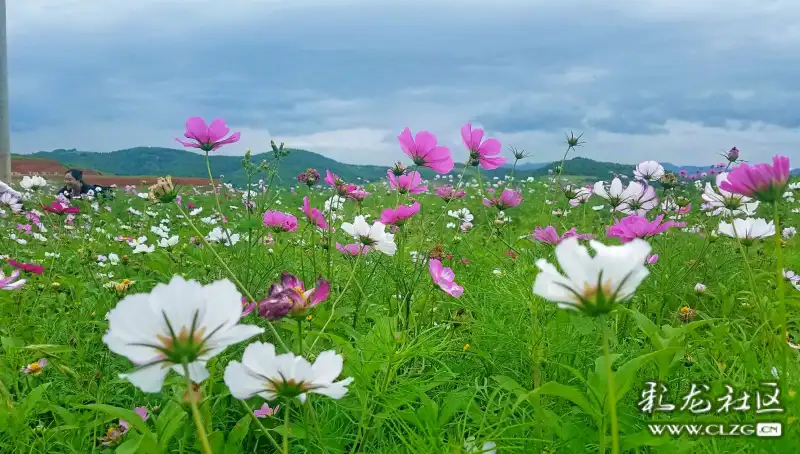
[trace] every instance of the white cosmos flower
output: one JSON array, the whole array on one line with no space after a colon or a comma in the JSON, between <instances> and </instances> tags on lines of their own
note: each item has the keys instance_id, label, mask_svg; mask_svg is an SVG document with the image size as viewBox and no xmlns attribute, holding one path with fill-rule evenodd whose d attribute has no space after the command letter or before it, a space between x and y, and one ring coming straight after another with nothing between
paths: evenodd
<instances>
[{"instance_id":1,"label":"white cosmos flower","mask_svg":"<svg viewBox=\"0 0 800 454\"><path fill-rule=\"evenodd\" d=\"M457 210L448 210L448 216L452 217L458 220L462 223L471 223L474 218L470 210L465 207Z\"/></svg>"},{"instance_id":2,"label":"white cosmos flower","mask_svg":"<svg viewBox=\"0 0 800 454\"><path fill-rule=\"evenodd\" d=\"M782 234L783 238L788 240L790 238L796 235L797 231L795 227L787 227L782 230Z\"/></svg>"},{"instance_id":3,"label":"white cosmos flower","mask_svg":"<svg viewBox=\"0 0 800 454\"><path fill-rule=\"evenodd\" d=\"M225 369L224 380L234 398L245 399L258 395L267 400L274 400L277 396L295 397L304 402L307 393L315 393L338 399L347 394L347 387L353 380L352 376L340 381L335 381L342 372L343 358L331 350L320 353L313 365L301 356L295 356L292 352L276 355L275 348L271 343L254 342L246 347L241 361L231 361Z\"/></svg>"},{"instance_id":4,"label":"white cosmos flower","mask_svg":"<svg viewBox=\"0 0 800 454\"><path fill-rule=\"evenodd\" d=\"M28 190L37 190L43 188L47 186L47 181L42 177L38 175L32 176L24 176L19 185Z\"/></svg>"},{"instance_id":5,"label":"white cosmos flower","mask_svg":"<svg viewBox=\"0 0 800 454\"><path fill-rule=\"evenodd\" d=\"M492 441L487 441L481 446L476 446L475 437L471 436L472 437L467 438L464 444L465 451L469 454L497 454L496 443Z\"/></svg>"},{"instance_id":6,"label":"white cosmos flower","mask_svg":"<svg viewBox=\"0 0 800 454\"><path fill-rule=\"evenodd\" d=\"M360 215L355 218L354 223L343 223L340 228L365 245L391 256L395 254L397 246L394 241L394 235L385 232L385 225L377 220L371 227L366 221L364 217Z\"/></svg>"},{"instance_id":7,"label":"white cosmos flower","mask_svg":"<svg viewBox=\"0 0 800 454\"><path fill-rule=\"evenodd\" d=\"M725 235L735 238L737 237L743 240L753 240L768 237L775 234L775 227L772 221L768 222L762 218L751 218L749 217L744 219L734 218L732 223L721 222L718 228L719 233Z\"/></svg>"},{"instance_id":8,"label":"white cosmos flower","mask_svg":"<svg viewBox=\"0 0 800 454\"><path fill-rule=\"evenodd\" d=\"M599 181L594 185L593 192L600 197L608 201L614 210L631 197L639 194L642 190L641 185L635 182L630 183L626 189L619 178L614 178L611 183L608 189L606 189L604 181Z\"/></svg>"},{"instance_id":9,"label":"white cosmos flower","mask_svg":"<svg viewBox=\"0 0 800 454\"><path fill-rule=\"evenodd\" d=\"M222 230L221 227L217 226L208 234L207 239L210 242L223 242L227 246L234 245L240 241L240 235L236 233L232 233L230 229Z\"/></svg>"},{"instance_id":10,"label":"white cosmos flower","mask_svg":"<svg viewBox=\"0 0 800 454\"><path fill-rule=\"evenodd\" d=\"M159 240L158 245L163 248L169 248L176 245L179 241L179 236L175 235L169 238L163 238Z\"/></svg>"},{"instance_id":11,"label":"white cosmos flower","mask_svg":"<svg viewBox=\"0 0 800 454\"><path fill-rule=\"evenodd\" d=\"M655 190L652 186L635 181L631 182L626 190L630 192L630 196L624 199L621 204L617 209L617 211L628 214L634 214L643 217L652 209L658 205L658 198Z\"/></svg>"},{"instance_id":12,"label":"white cosmos flower","mask_svg":"<svg viewBox=\"0 0 800 454\"><path fill-rule=\"evenodd\" d=\"M12 213L19 213L22 209L22 204L19 197L14 194L20 194L15 191L11 190L4 192L0 193L0 207L5 206L9 208Z\"/></svg>"},{"instance_id":13,"label":"white cosmos flower","mask_svg":"<svg viewBox=\"0 0 800 454\"><path fill-rule=\"evenodd\" d=\"M18 199L21 198L21 194L17 191L12 188L7 184L1 181L0 182L0 195L6 194L10 194L14 198Z\"/></svg>"},{"instance_id":14,"label":"white cosmos flower","mask_svg":"<svg viewBox=\"0 0 800 454\"><path fill-rule=\"evenodd\" d=\"M592 315L609 311L615 302L624 301L631 297L649 272L644 263L652 247L645 241L639 238L620 246L607 246L592 240L589 245L597 252L594 257L590 256L586 247L580 245L577 238L567 238L555 247L555 255L560 266L566 276L562 275L555 266L543 259L536 260L536 265L541 271L537 274L533 287L533 293L548 300L556 302L561 309L583 310Z\"/></svg>"},{"instance_id":15,"label":"white cosmos flower","mask_svg":"<svg viewBox=\"0 0 800 454\"><path fill-rule=\"evenodd\" d=\"M637 165L633 172L636 179L652 181L659 180L665 173L664 168L656 161L644 161Z\"/></svg>"},{"instance_id":16,"label":"white cosmos flower","mask_svg":"<svg viewBox=\"0 0 800 454\"><path fill-rule=\"evenodd\" d=\"M142 253L150 253L154 252L156 246L152 245L142 244L137 244L133 250L132 252L135 254Z\"/></svg>"},{"instance_id":17,"label":"white cosmos flower","mask_svg":"<svg viewBox=\"0 0 800 454\"><path fill-rule=\"evenodd\" d=\"M145 392L159 392L170 368L180 374L184 374L183 362L188 362L189 378L198 384L209 376L205 363L230 345L243 341L264 331L258 326L238 324L242 314L241 295L229 280L220 280L204 286L195 281L187 281L175 275L168 284L158 284L148 293L128 295L123 299L108 314L109 328L102 340L111 351L126 357L139 367L134 372L120 375Z\"/></svg>"},{"instance_id":18,"label":"white cosmos flower","mask_svg":"<svg viewBox=\"0 0 800 454\"><path fill-rule=\"evenodd\" d=\"M715 215L722 215L728 217L734 217L738 215L750 216L754 215L759 202L743 195L729 192L720 188L721 183L727 180L728 172L722 172L716 176L716 192L712 187L710 183L706 182L705 187L701 196L709 210Z\"/></svg>"}]
</instances>

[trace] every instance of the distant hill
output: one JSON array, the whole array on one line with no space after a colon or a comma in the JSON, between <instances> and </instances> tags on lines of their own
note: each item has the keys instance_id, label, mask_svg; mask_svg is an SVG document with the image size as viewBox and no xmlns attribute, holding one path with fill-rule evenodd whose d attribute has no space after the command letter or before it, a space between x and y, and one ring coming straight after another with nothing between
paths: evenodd
<instances>
[{"instance_id":1,"label":"distant hill","mask_svg":"<svg viewBox=\"0 0 800 454\"><path fill-rule=\"evenodd\" d=\"M151 147L134 148L102 153L60 149L49 152L41 152L23 156L27 159L48 159L67 167L76 167L84 169L92 169L98 173L121 176L157 176L170 174L174 177L207 178L205 155L178 149ZM358 184L383 179L386 174L387 166L355 165L342 163L313 152L297 149L292 151L280 164L277 184L283 186L296 185L296 176L308 168L317 169L323 176L326 169L331 170L346 181ZM634 165L603 162L581 157L565 160L565 175L582 177L588 181L607 180L612 173L632 175ZM224 180L239 186L246 184L246 175L243 169L241 156L210 156L214 177L224 176ZM560 162L546 163L524 163L517 166L515 172L516 178L539 177L547 175ZM690 173L707 171L710 167L690 166L680 166L664 163L665 170L676 172L683 169ZM511 172L511 165L491 171L481 171L484 179L502 178ZM254 162L273 162L272 151L252 156ZM434 173L428 169L419 169L425 179L433 178ZM464 164L457 163L452 173L458 176ZM469 168L466 174L468 178L475 176L474 168ZM15 155L12 161L22 156Z\"/></svg>"}]
</instances>

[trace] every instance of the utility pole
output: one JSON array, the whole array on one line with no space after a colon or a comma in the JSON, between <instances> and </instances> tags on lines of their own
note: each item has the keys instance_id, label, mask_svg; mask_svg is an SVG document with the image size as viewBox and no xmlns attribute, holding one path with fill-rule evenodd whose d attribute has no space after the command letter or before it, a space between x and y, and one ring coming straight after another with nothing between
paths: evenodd
<instances>
[{"instance_id":1,"label":"utility pole","mask_svg":"<svg viewBox=\"0 0 800 454\"><path fill-rule=\"evenodd\" d=\"M8 75L8 71L7 67L8 57L6 9L6 0L0 0L0 180L10 184L11 178L10 134L9 104Z\"/></svg>"}]
</instances>

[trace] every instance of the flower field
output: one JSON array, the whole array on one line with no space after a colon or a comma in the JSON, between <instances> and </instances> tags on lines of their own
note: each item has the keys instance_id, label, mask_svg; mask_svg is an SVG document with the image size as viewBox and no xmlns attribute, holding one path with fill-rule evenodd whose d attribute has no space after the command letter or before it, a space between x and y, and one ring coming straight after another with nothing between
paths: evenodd
<instances>
[{"instance_id":1,"label":"flower field","mask_svg":"<svg viewBox=\"0 0 800 454\"><path fill-rule=\"evenodd\" d=\"M277 170L292 151L274 143L270 163L253 163L248 152L242 163L252 181L249 186L180 187L167 175L148 187L127 186L78 196L54 196L63 183L32 176L0 191L0 452L53 453L480 453L790 453L799 451L800 324L800 239L800 182L789 180L789 158L778 155L767 163L746 163L747 152L733 148L701 174L669 174L657 161L646 161L604 181L575 184L563 162L545 179L481 178L481 170L497 169L507 161L499 141L466 124L462 129L463 149L448 149L431 132L402 130L397 141L407 159L388 169L385 181L361 186L321 169L309 169L291 182L276 181ZM193 116L180 143L209 155L240 140L220 119L208 124ZM563 149L565 159L592 145L569 133ZM527 156L522 150L512 150L512 164ZM435 178L423 179L421 168L435 172Z\"/></svg>"}]
</instances>

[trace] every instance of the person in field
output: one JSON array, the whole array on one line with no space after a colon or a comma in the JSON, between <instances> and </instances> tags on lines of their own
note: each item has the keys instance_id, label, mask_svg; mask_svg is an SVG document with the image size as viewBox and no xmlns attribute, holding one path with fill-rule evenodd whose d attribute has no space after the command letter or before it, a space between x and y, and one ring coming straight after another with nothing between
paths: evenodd
<instances>
[{"instance_id":1,"label":"person in field","mask_svg":"<svg viewBox=\"0 0 800 454\"><path fill-rule=\"evenodd\" d=\"M83 179L83 172L77 169L70 169L65 173L64 180L65 186L60 189L58 193L70 199L74 197L80 197L84 195L89 195L90 193L96 197L107 196L111 196L111 188L107 188L102 186L86 183Z\"/></svg>"}]
</instances>

